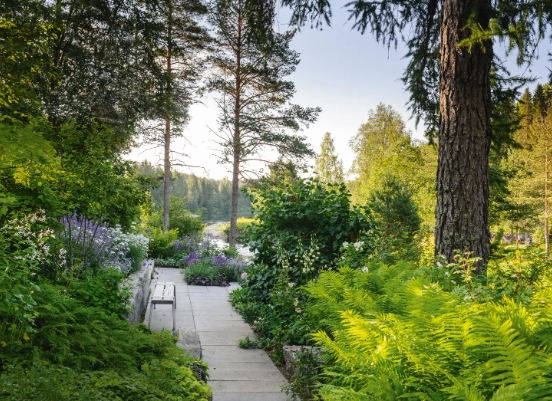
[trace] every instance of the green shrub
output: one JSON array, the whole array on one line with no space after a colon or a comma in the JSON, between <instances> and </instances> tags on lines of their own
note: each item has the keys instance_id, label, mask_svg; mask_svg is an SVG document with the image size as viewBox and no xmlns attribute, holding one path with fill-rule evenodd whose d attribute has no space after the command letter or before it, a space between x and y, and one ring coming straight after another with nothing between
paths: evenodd
<instances>
[{"instance_id":1,"label":"green shrub","mask_svg":"<svg viewBox=\"0 0 552 401\"><path fill-rule=\"evenodd\" d=\"M256 214L257 223L251 226L246 235L251 250L255 252L254 263L258 266L251 274L247 284L266 290L261 294L257 290L255 296L258 301L267 301L270 289L281 272L285 271L291 283L301 285L316 277L320 271L334 267L343 242L354 241L362 238L367 249L372 249L371 237L367 235L373 227L371 221L360 210L350 204L348 191L344 185L325 185L316 180L299 180L295 183L280 188L264 187L252 193L253 204Z\"/></svg>"},{"instance_id":2,"label":"green shrub","mask_svg":"<svg viewBox=\"0 0 552 401\"><path fill-rule=\"evenodd\" d=\"M200 232L204 229L204 224L200 216L193 215L190 211L186 210L184 202L181 198L171 195L170 199L169 214L169 225L171 230L177 230L177 238ZM155 210L148 220L148 225L150 228L154 227L160 229L163 227L163 209Z\"/></svg>"},{"instance_id":3,"label":"green shrub","mask_svg":"<svg viewBox=\"0 0 552 401\"><path fill-rule=\"evenodd\" d=\"M377 239L374 257L386 263L391 264L401 260L415 260L419 258L420 251L415 240L420 231L421 223L416 204L413 199L407 185L392 176L386 176L381 185L371 194L368 204L376 227Z\"/></svg>"},{"instance_id":4,"label":"green shrub","mask_svg":"<svg viewBox=\"0 0 552 401\"><path fill-rule=\"evenodd\" d=\"M156 400L160 401L171 400L189 401L196 400L209 400L210 391L207 385L196 380L191 369L187 366L181 366L175 361L154 359L150 362L145 364L138 370L131 372L120 372L111 370L103 371L88 371L35 361L29 368L20 365L7 367L0 382L0 396L7 401L33 400L50 401L107 401L118 400L137 401Z\"/></svg>"},{"instance_id":5,"label":"green shrub","mask_svg":"<svg viewBox=\"0 0 552 401\"><path fill-rule=\"evenodd\" d=\"M178 255L175 255L175 257L169 258L158 258L154 259L154 265L157 267L167 267L178 268L182 266L182 257Z\"/></svg>"},{"instance_id":6,"label":"green shrub","mask_svg":"<svg viewBox=\"0 0 552 401\"><path fill-rule=\"evenodd\" d=\"M248 288L243 288L232 291L230 298L233 305L242 316L252 327L259 336L258 344L264 348L271 350L271 357L278 362L283 362L283 346L287 344L312 345L311 332L311 317L304 309L306 302L306 295L290 283L283 274L276 281L270 294L268 302L259 302L252 298Z\"/></svg>"},{"instance_id":7,"label":"green shrub","mask_svg":"<svg viewBox=\"0 0 552 401\"><path fill-rule=\"evenodd\" d=\"M242 239L247 230L254 224L255 224L256 220L252 218L241 217L237 219L237 237L239 241L240 243ZM223 232L226 236L228 238L230 231L230 223L226 223L221 227Z\"/></svg>"},{"instance_id":8,"label":"green shrub","mask_svg":"<svg viewBox=\"0 0 552 401\"><path fill-rule=\"evenodd\" d=\"M237 281L238 270L229 260L222 256L215 256L210 259L203 259L196 262L191 265L184 270L185 279L187 283L193 285L223 285L227 286L232 281ZM217 261L217 258L224 263L213 263L213 260Z\"/></svg>"},{"instance_id":9,"label":"green shrub","mask_svg":"<svg viewBox=\"0 0 552 401\"><path fill-rule=\"evenodd\" d=\"M184 274L187 280L188 279L193 276L199 276L208 278L212 280L215 280L217 276L217 269L208 261L200 261L188 267L184 270Z\"/></svg>"},{"instance_id":10,"label":"green shrub","mask_svg":"<svg viewBox=\"0 0 552 401\"><path fill-rule=\"evenodd\" d=\"M114 268L106 268L87 273L83 279L72 283L69 288L70 295L79 300L86 306L96 307L100 308L107 313L121 317L125 316L129 309L130 290L122 284L127 275Z\"/></svg>"},{"instance_id":11,"label":"green shrub","mask_svg":"<svg viewBox=\"0 0 552 401\"><path fill-rule=\"evenodd\" d=\"M50 257L49 248L49 242L54 236L53 231L44 227L45 213L41 211L30 215L14 217L7 221L0 228L0 339L7 340L28 338L29 334L34 330L33 323L36 316L36 296L41 290L34 281L36 275L39 270L39 264L45 261Z\"/></svg>"},{"instance_id":12,"label":"green shrub","mask_svg":"<svg viewBox=\"0 0 552 401\"><path fill-rule=\"evenodd\" d=\"M174 242L178 237L178 233L176 229L173 229L169 231L164 231L160 228L154 227L150 227L148 235L150 240L149 243L149 253L151 257L156 258L164 258L172 256L174 252L173 247Z\"/></svg>"},{"instance_id":13,"label":"green shrub","mask_svg":"<svg viewBox=\"0 0 552 401\"><path fill-rule=\"evenodd\" d=\"M27 341L3 340L0 356L0 368L4 369L0 383L0 398L10 400L36 399L43 400L115 400L119 399L128 400L208 400L209 388L205 383L196 380L192 371L195 366L205 366L202 362L187 356L174 343L175 338L168 332L154 333L142 325L131 325L112 314L107 314L99 308L86 306L83 302L70 296L63 288L41 282L36 298L34 329Z\"/></svg>"}]
</instances>

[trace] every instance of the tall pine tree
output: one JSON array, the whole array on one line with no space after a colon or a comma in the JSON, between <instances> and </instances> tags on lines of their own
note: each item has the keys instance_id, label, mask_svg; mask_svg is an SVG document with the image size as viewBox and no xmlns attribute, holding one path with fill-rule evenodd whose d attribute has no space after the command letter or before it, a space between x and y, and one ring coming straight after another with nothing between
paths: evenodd
<instances>
[{"instance_id":1,"label":"tall pine tree","mask_svg":"<svg viewBox=\"0 0 552 401\"><path fill-rule=\"evenodd\" d=\"M271 163L271 158L267 156L267 150L271 150L286 159L300 159L314 154L305 141L305 137L295 133L303 127L315 121L320 110L319 108L306 108L289 103L295 92L294 84L284 79L295 70L299 62L299 54L289 48L294 32L274 35L274 42L270 48L263 47L248 39L251 29L247 19L246 0L217 0L211 15L210 22L214 28L216 37L215 52L211 59L214 69L208 85L211 90L220 93L217 102L220 111L218 136L222 151L220 162L232 164L232 195L229 243L234 246L236 239L236 225L238 205L239 181L243 173L254 170L254 166L249 162Z\"/></svg>"}]
</instances>

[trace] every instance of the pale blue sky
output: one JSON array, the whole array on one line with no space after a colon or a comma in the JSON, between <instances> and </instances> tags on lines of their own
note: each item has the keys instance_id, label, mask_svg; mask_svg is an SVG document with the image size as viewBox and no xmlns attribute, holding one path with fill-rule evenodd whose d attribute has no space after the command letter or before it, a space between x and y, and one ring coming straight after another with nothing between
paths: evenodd
<instances>
[{"instance_id":1,"label":"pale blue sky","mask_svg":"<svg viewBox=\"0 0 552 401\"><path fill-rule=\"evenodd\" d=\"M305 106L320 106L322 111L317 122L304 131L314 150L319 152L321 140L325 132L330 132L334 138L336 149L348 169L354 156L348 143L367 118L367 112L381 102L393 106L403 117L414 138L423 139L423 126L416 129L407 109L408 94L400 80L407 62L403 57L405 52L403 47L389 49L376 42L372 35L363 35L351 29L351 23L347 23L347 12L341 8L335 8L331 27L326 27L321 31L307 28L298 33L292 43L292 48L301 54L301 61L296 72L288 78L295 83L297 92L293 102ZM203 98L203 104L194 105L191 109L192 118L186 130L186 135L189 141L177 140L173 149L189 154L190 159L183 159L187 164L204 166L211 178L230 177L227 166L218 165L214 155L217 151L214 136L208 127L215 129L218 112L212 98ZM540 59L534 65L532 73L541 78L540 82L547 81L549 64L547 54L552 47L547 43L540 47ZM128 157L134 160L149 160L153 163L161 162L161 150L144 152L137 148ZM280 13L279 28L285 31L288 14L284 11ZM195 174L206 175L205 171L194 169ZM502 57L503 50L496 50Z\"/></svg>"}]
</instances>

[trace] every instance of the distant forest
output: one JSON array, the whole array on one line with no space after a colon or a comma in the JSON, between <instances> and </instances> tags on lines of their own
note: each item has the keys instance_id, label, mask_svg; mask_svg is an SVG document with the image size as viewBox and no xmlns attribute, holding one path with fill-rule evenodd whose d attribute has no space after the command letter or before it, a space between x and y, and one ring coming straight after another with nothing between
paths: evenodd
<instances>
[{"instance_id":1,"label":"distant forest","mask_svg":"<svg viewBox=\"0 0 552 401\"><path fill-rule=\"evenodd\" d=\"M186 208L193 213L201 215L202 219L206 222L221 221L226 221L230 219L231 196L231 181L226 178L219 180L173 171L170 190L171 195L181 198L185 202ZM141 174L159 177L159 183L162 184L162 171L161 167L154 166L148 162L143 162L138 165L138 169ZM250 217L252 214L250 201L241 191L239 194L238 213L238 217ZM163 199L163 188L160 184L158 187L152 190L152 200L155 208L161 208Z\"/></svg>"}]
</instances>

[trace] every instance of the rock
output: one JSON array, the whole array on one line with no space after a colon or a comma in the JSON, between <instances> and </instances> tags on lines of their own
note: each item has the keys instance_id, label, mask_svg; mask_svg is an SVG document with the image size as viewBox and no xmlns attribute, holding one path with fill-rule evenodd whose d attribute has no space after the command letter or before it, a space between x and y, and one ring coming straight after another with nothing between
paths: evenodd
<instances>
[{"instance_id":1,"label":"rock","mask_svg":"<svg viewBox=\"0 0 552 401\"><path fill-rule=\"evenodd\" d=\"M180 348L184 350L186 354L191 356L197 359L201 359L202 355L201 346L199 335L195 331L184 328L180 328L178 331L178 339L175 344ZM200 380L206 381L206 376L203 367L196 365L194 368L194 372L197 379Z\"/></svg>"},{"instance_id":2,"label":"rock","mask_svg":"<svg viewBox=\"0 0 552 401\"><path fill-rule=\"evenodd\" d=\"M307 351L311 352L315 360L319 360L320 355L323 353L323 350L317 347L309 346L294 346L284 346L283 351L285 363L285 368L287 373L291 375L295 374L297 358L299 352Z\"/></svg>"},{"instance_id":3,"label":"rock","mask_svg":"<svg viewBox=\"0 0 552 401\"><path fill-rule=\"evenodd\" d=\"M184 328L180 328L178 331L178 339L176 343L177 346L185 350L186 354L192 356L197 359L201 359L202 356L201 347L199 336L195 331Z\"/></svg>"}]
</instances>

